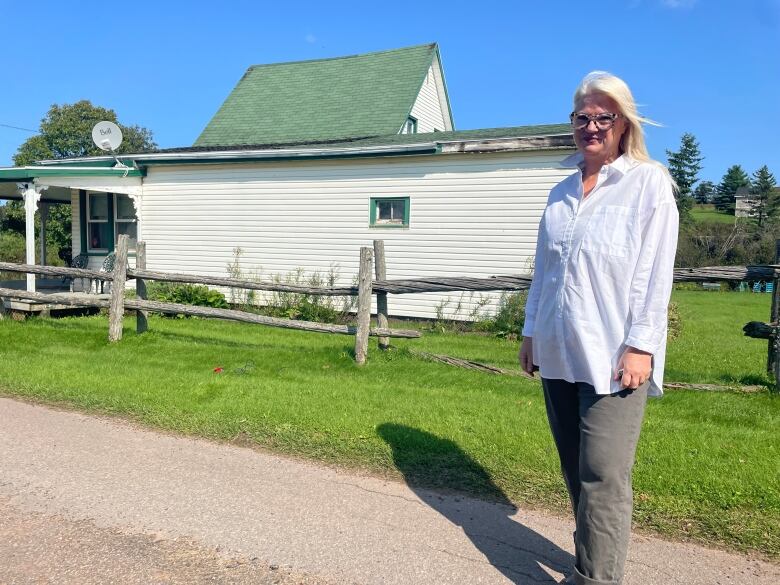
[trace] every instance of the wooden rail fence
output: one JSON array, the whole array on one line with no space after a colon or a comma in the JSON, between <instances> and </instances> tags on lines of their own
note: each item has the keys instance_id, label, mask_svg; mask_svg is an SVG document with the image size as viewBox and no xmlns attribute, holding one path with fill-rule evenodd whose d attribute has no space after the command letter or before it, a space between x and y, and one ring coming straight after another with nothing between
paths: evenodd
<instances>
[{"instance_id":1,"label":"wooden rail fence","mask_svg":"<svg viewBox=\"0 0 780 585\"><path fill-rule=\"evenodd\" d=\"M0 271L112 282L111 297L107 299L84 293L38 293L0 287L0 297L79 307L105 308L109 310L109 342L121 340L124 311L130 309L136 311L137 331L142 334L148 327L147 312L156 312L232 320L284 328L355 336L355 358L358 364L365 363L368 350L368 337L379 337L379 348L387 349L390 338L416 338L421 336L420 331L389 328L388 323L388 295L434 292L522 291L530 287L532 275L505 275L486 278L449 277L397 280L387 280L384 243L377 239L372 247L360 248L360 266L357 286L341 287L314 287L273 282L146 270L145 242L138 241L136 251L136 269L128 266L128 237L120 234L116 250L117 256L113 272L0 262ZM270 317L233 309L222 309L146 300L146 284L148 280L218 286L242 289L327 296L358 296L357 326L327 324ZM769 340L767 368L780 382L780 325L778 318L780 311L780 239L777 244L775 264L756 266L724 266L674 269L674 282L743 281L773 281L773 300L769 323L751 322L743 328L745 335ZM125 298L125 284L128 279L136 279L136 299ZM377 295L377 327L370 327L372 295Z\"/></svg>"}]
</instances>

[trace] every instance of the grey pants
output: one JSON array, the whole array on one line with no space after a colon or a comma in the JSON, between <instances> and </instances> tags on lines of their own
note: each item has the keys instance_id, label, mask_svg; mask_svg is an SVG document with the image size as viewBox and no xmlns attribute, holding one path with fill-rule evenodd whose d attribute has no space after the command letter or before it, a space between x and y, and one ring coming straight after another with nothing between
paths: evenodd
<instances>
[{"instance_id":1,"label":"grey pants","mask_svg":"<svg viewBox=\"0 0 780 585\"><path fill-rule=\"evenodd\" d=\"M622 579L630 534L633 501L631 474L647 398L649 382L638 388L610 395L597 395L591 385L584 383L571 383L561 380L542 379L548 417L560 459L563 476L569 492L576 521L575 543L576 559L574 580L579 585L619 585Z\"/></svg>"}]
</instances>

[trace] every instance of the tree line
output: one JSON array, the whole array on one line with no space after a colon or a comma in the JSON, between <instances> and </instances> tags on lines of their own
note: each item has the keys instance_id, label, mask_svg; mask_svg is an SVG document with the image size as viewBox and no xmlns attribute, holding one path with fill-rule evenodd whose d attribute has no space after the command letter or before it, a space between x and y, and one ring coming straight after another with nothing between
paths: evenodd
<instances>
[{"instance_id":1,"label":"tree line","mask_svg":"<svg viewBox=\"0 0 780 585\"><path fill-rule=\"evenodd\" d=\"M705 204L713 204L718 211L735 215L735 197L740 193L745 195L747 217L755 219L759 226L770 220L776 220L780 214L780 193L774 176L766 165L755 171L751 177L739 164L729 167L718 185L706 180L699 180L698 173L703 168L701 163L704 159L694 134L684 133L681 139L680 149L676 151L667 150L668 168L677 185L675 195L682 222L690 220L690 212L694 203Z\"/></svg>"},{"instance_id":2,"label":"tree line","mask_svg":"<svg viewBox=\"0 0 780 585\"><path fill-rule=\"evenodd\" d=\"M680 149L676 151L667 150L668 169L676 183L675 195L681 222L677 259L677 265L683 267L722 264L750 264L773 263L775 259L775 240L780 238L780 194L775 177L766 164L754 171L751 177L738 163L729 167L718 184L698 178L704 158L694 134L686 133L681 137ZM704 204L713 204L716 210L725 215L736 216L736 203L738 195L742 203L740 209L742 217L735 217L733 223L700 223L695 221L691 212L695 203Z\"/></svg>"}]
</instances>

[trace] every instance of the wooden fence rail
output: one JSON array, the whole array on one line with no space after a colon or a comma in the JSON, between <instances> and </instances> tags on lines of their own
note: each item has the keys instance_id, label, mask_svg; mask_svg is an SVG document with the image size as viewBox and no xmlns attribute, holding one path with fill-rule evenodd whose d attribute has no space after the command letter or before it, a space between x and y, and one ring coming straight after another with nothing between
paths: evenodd
<instances>
[{"instance_id":1,"label":"wooden fence rail","mask_svg":"<svg viewBox=\"0 0 780 585\"><path fill-rule=\"evenodd\" d=\"M387 338L420 338L419 331L390 329L387 325L387 295L439 292L518 291L529 289L532 279L532 274L503 275L486 278L452 277L394 280L386 280L384 243L376 240L373 248L361 248L359 286L337 287L314 287L274 282L145 270L145 243L138 242L137 268L130 268L127 263L127 236L121 235L118 240L114 272L0 262L0 271L5 271L71 278L79 278L112 282L110 300L87 294L69 293L47 294L0 288L0 297L55 303L67 306L109 308L109 340L116 341L122 337L122 317L126 308L135 310L138 318L137 332L146 331L146 311L226 319L285 328L356 336L355 357L359 365L366 361L368 336L380 337L380 346L387 347ZM145 283L149 280L218 286L242 289L324 296L358 296L358 326L334 325L269 317L232 309L221 309L145 300ZM776 292L780 283L780 263L772 265L754 266L723 266L675 269L674 282L741 281L773 281ZM780 328L773 303L772 322L764 327L750 326L745 335L769 339L771 364L780 376L780 366L772 351L780 341ZM137 279L137 299L124 299L126 279ZM370 328L371 295L377 295L378 319L379 327Z\"/></svg>"},{"instance_id":2,"label":"wooden fence rail","mask_svg":"<svg viewBox=\"0 0 780 585\"><path fill-rule=\"evenodd\" d=\"M238 279L229 277L221 277L157 271L128 268L127 273L128 278L139 278L149 280L218 286L243 289L276 292L284 292L300 294L309 294L323 296L350 296L357 295L358 291L357 287L312 287L300 285L293 285L267 281Z\"/></svg>"},{"instance_id":3,"label":"wooden fence rail","mask_svg":"<svg viewBox=\"0 0 780 585\"><path fill-rule=\"evenodd\" d=\"M371 287L371 252L368 247L361 250L362 271L368 279L361 279L361 287L330 287L325 289L276 283L172 273L145 270L145 243L139 241L137 249L139 256L137 269L128 268L128 236L119 235L114 272L0 262L0 270L60 277L81 278L112 282L110 299L83 293L43 293L4 288L0 288L0 297L35 301L77 307L109 308L109 341L115 342L122 338L122 325L125 308L135 310L137 317L137 331L142 332L147 330L146 311L232 320L282 328L356 336L356 360L360 365L366 361L368 337L391 338L417 338L421 336L420 331L383 327L370 327ZM233 309L224 309L145 300L145 280L189 283L304 294L347 295L360 293L359 321L357 326L328 324L271 317ZM137 299L125 299L125 281L130 278L137 279Z\"/></svg>"},{"instance_id":4,"label":"wooden fence rail","mask_svg":"<svg viewBox=\"0 0 780 585\"><path fill-rule=\"evenodd\" d=\"M114 277L112 273L93 270L63 267L20 264L4 262L0 262L0 271L36 274L50 276L76 278L95 279L105 281L113 281Z\"/></svg>"},{"instance_id":5,"label":"wooden fence rail","mask_svg":"<svg viewBox=\"0 0 780 585\"><path fill-rule=\"evenodd\" d=\"M355 335L358 327L347 325L336 325L269 317L232 309L223 309L136 299L124 299L124 308L140 311L143 310L169 314L179 314L239 321L291 329L350 335ZM0 288L0 297L8 297L78 307L111 308L111 300L86 293L43 293L23 291L15 289ZM420 332L413 330L382 328L370 328L369 335L373 337L417 338L421 336Z\"/></svg>"},{"instance_id":6,"label":"wooden fence rail","mask_svg":"<svg viewBox=\"0 0 780 585\"><path fill-rule=\"evenodd\" d=\"M451 277L393 280L376 279L372 283L372 293L404 294L434 292L524 291L530 287L532 274L494 276L486 278ZM128 267L126 273L128 278L220 286L244 289L326 296L356 296L359 292L358 287L313 287L264 281L250 280L138 269ZM674 269L674 282L743 281L767 281L780 277L780 264L759 266L740 266L685 268ZM38 274L51 276L94 279L106 281L114 281L113 273L85 269L0 262L0 271Z\"/></svg>"}]
</instances>

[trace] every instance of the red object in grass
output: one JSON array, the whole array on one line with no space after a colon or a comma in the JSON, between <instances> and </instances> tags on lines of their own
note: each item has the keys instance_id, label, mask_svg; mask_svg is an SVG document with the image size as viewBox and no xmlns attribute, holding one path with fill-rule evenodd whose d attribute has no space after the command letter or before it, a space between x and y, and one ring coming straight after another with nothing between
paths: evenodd
<instances>
[{"instance_id":1,"label":"red object in grass","mask_svg":"<svg viewBox=\"0 0 780 585\"><path fill-rule=\"evenodd\" d=\"M213 372L218 374L223 372L223 367L219 366L218 366L213 369Z\"/></svg>"}]
</instances>

